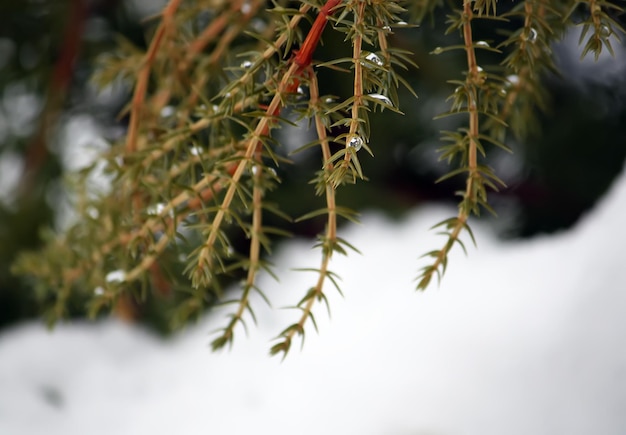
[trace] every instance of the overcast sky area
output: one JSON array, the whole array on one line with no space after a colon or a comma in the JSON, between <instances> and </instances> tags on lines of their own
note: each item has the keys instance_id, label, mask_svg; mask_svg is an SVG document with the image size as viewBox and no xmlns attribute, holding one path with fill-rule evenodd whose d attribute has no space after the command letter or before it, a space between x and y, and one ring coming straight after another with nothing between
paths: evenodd
<instances>
[{"instance_id":1,"label":"overcast sky area","mask_svg":"<svg viewBox=\"0 0 626 435\"><path fill-rule=\"evenodd\" d=\"M302 352L296 345L285 361L267 356L272 337L296 319L297 312L278 308L296 303L316 277L289 269L317 266L320 252L311 249L311 241L297 240L283 244L274 260L281 282L264 277L259 284L272 298L273 310L254 300L260 324L247 336L240 331L232 350L215 354L209 351L210 332L225 323L224 313L217 312L165 342L143 329L111 320L95 324L79 323L63 325L50 334L38 323L23 324L0 333L0 433L15 435L76 435L243 434L481 435L626 434L626 267L626 232L622 226L626 210L626 177L622 175L598 206L569 231L524 241L499 242L488 228L474 224L479 249L471 248L467 258L456 249L442 284L419 294L413 290L419 255L438 247L443 241L427 229L455 210L426 206L415 210L399 224L375 214L364 214L361 225L347 226L340 235L358 247L363 254L334 258L332 269L341 275L345 299L329 288L332 319L318 306L319 335L311 328Z\"/></svg>"}]
</instances>

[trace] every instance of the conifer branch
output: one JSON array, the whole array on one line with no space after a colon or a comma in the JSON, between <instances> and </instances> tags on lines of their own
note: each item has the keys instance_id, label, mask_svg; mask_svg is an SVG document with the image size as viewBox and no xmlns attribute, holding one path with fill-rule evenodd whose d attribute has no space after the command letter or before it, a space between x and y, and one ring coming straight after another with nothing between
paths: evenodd
<instances>
[{"instance_id":1,"label":"conifer branch","mask_svg":"<svg viewBox=\"0 0 626 435\"><path fill-rule=\"evenodd\" d=\"M349 133L346 139L346 147L356 148L355 144L361 143L358 147L362 145L363 140L360 126L362 119L359 114L363 109L363 70L362 49L363 38L362 33L364 14L366 3L360 0L355 13L355 25L354 23L355 35L353 41L353 62L354 68L353 91L353 100L351 110L351 116L349 128ZM346 152L344 158L343 166L349 165L353 153Z\"/></svg>"},{"instance_id":2,"label":"conifer branch","mask_svg":"<svg viewBox=\"0 0 626 435\"><path fill-rule=\"evenodd\" d=\"M288 235L286 229L266 227L267 212L291 220L276 206L266 200L280 180L274 169L288 163L273 131L283 123L307 121L315 126L316 138L301 149L320 148L322 163L312 178L316 195L325 197L325 207L305 213L300 219L325 218L325 230L318 235L320 261L314 283L295 307L301 311L293 324L279 334L270 352L286 355L297 335L303 338L319 302L325 302L327 280L339 290L330 262L335 253L345 254L350 245L337 235L338 218L354 221L356 213L337 203L337 188L366 177L356 152L362 147L370 153L370 117L379 109L400 113L400 84L413 93L408 81L414 56L403 48L407 29L425 18L438 19L437 7L449 9L447 33L458 33L458 43L433 49L433 54L452 53L465 67L451 83L450 110L439 117L456 116L462 125L442 133L441 159L454 166L441 180L463 176L456 215L434 226L446 237L442 247L426 254L430 264L423 268L416 288L423 289L445 272L451 250L466 234L474 241L468 221L483 210L493 212L486 193L505 185L486 163L493 147L508 151L507 135L527 136L536 120L536 109L549 107L543 76L556 70L551 47L572 27L581 25L581 57L593 52L596 59L625 33L617 17L626 11L623 5L605 0L566 1L526 0L496 10L497 0L465 0L457 8L438 0L393 1L371 0L321 0L296 2L274 1L268 10L264 0L202 2L171 0L165 4L146 50L120 37L117 51L104 55L94 80L108 86L121 78L134 87L124 113L129 115L127 134L98 161L75 176L73 187L79 219L60 235L49 231L44 249L20 256L13 270L35 278L51 324L68 313L67 304L81 297L93 317L122 298L142 301L167 291L174 316L167 318L171 325L181 325L213 303L234 303L228 322L211 345L215 349L231 344L239 324L245 328L248 314L256 322L251 302L254 291L266 299L257 283L259 272L274 273L265 258L276 236ZM313 64L313 58L329 21L336 41L348 55ZM334 76L348 72L348 95L320 97L319 68ZM222 300L221 286L243 277L243 284L237 297ZM90 177L101 176L102 165L111 185L101 191L89 188ZM486 30L474 24L487 19L496 28ZM301 19L314 18L307 33ZM500 43L492 48L491 30Z\"/></svg>"},{"instance_id":3,"label":"conifer branch","mask_svg":"<svg viewBox=\"0 0 626 435\"><path fill-rule=\"evenodd\" d=\"M298 305L302 312L298 322L285 329L282 334L278 337L280 341L271 348L270 353L274 355L282 352L285 358L296 334L304 336L304 326L307 320L311 319L315 325L312 309L315 302L323 300L327 303L323 290L326 279L332 278L332 274L329 270L329 265L333 252L338 249L337 230L337 217L335 197L335 187L329 181L333 171L333 166L327 132L322 117L319 96L319 88L316 75L311 69L308 74L309 78L310 99L309 103L313 110L316 132L322 152L322 180L318 184L319 188L324 187L326 199L327 222L325 235L321 237L320 245L322 249L322 258L316 285L310 289Z\"/></svg>"},{"instance_id":4,"label":"conifer branch","mask_svg":"<svg viewBox=\"0 0 626 435\"><path fill-rule=\"evenodd\" d=\"M236 164L235 169L221 204L211 223L208 235L198 255L197 263L191 276L193 286L209 286L211 281L205 278L210 277L212 273L214 256L213 252L215 243L221 231L221 225L235 195L237 187L246 168L261 144L262 137L268 133L276 115L280 110L283 100L288 94L293 92L295 76L300 67L293 63L283 77L281 81L277 92L274 96L266 112L265 116L261 118L256 128L248 140L245 153L240 161Z\"/></svg>"},{"instance_id":5,"label":"conifer branch","mask_svg":"<svg viewBox=\"0 0 626 435\"><path fill-rule=\"evenodd\" d=\"M463 172L467 173L466 188L461 194L462 198L456 218L446 220L437 225L445 228L443 233L447 238L445 245L439 250L431 252L425 255L434 259L431 264L423 268L416 289L425 290L436 273L440 280L446 269L448 255L454 244L458 243L464 248L463 244L460 239L461 232L465 229L471 232L467 223L470 215L479 213L479 205L486 205L486 197L485 184L490 184L495 188L493 184L485 180L478 164L478 142L480 134L479 117L480 92L484 85L486 79L482 70L477 63L471 25L474 14L473 8L474 4L473 0L464 0L463 6L458 25L462 33L468 68L465 83L461 85L466 96L466 109L469 119L469 127L464 134L457 139L456 149L450 154L459 153L463 154L461 162ZM488 11L491 6L486 3L483 10ZM483 167L482 171L489 174L488 169ZM474 7L481 8L480 4Z\"/></svg>"},{"instance_id":6,"label":"conifer branch","mask_svg":"<svg viewBox=\"0 0 626 435\"><path fill-rule=\"evenodd\" d=\"M550 46L563 33L556 18L560 14L556 10L557 5L549 6L545 0L528 0L514 8L504 17L513 19L523 18L523 26L520 32L511 32L509 37L499 45L500 49L513 48L501 64L506 68L507 73L498 92L505 97L499 116L500 122L487 121L488 128L498 140L504 141L506 131L510 130L516 137L521 138L538 129L536 118L537 107L545 112L547 108L546 96L540 83L541 74L546 71L557 71L551 56L552 52ZM523 118L525 122L518 122L517 118Z\"/></svg>"},{"instance_id":7,"label":"conifer branch","mask_svg":"<svg viewBox=\"0 0 626 435\"><path fill-rule=\"evenodd\" d=\"M129 124L126 143L126 152L131 153L137 149L137 142L138 130L142 112L143 105L150 75L152 65L169 27L173 25L173 17L182 0L171 0L163 10L161 22L157 28L144 59L141 69L138 73L132 100Z\"/></svg>"},{"instance_id":8,"label":"conifer branch","mask_svg":"<svg viewBox=\"0 0 626 435\"><path fill-rule=\"evenodd\" d=\"M261 187L263 175L263 167L261 163L261 152L257 148L253 170L253 177L254 183L252 205L253 210L252 215L252 226L250 232L250 250L247 277L243 287L242 294L238 302L238 306L235 313L231 315L231 319L220 335L212 341L211 345L214 350L220 349L227 344L231 344L234 337L234 328L241 322L243 322L243 316L246 310L252 313L252 309L250 305L250 293L255 287L256 275L260 268L260 264L261 244L260 239L262 232L262 203L263 191Z\"/></svg>"}]
</instances>

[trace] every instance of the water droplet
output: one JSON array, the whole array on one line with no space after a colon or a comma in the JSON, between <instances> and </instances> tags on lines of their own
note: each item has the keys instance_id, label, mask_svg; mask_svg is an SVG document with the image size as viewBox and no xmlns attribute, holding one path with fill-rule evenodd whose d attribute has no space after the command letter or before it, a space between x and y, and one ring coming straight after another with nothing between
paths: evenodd
<instances>
[{"instance_id":1,"label":"water droplet","mask_svg":"<svg viewBox=\"0 0 626 435\"><path fill-rule=\"evenodd\" d=\"M476 47L488 48L491 46L485 41L477 41L475 44Z\"/></svg>"},{"instance_id":2,"label":"water droplet","mask_svg":"<svg viewBox=\"0 0 626 435\"><path fill-rule=\"evenodd\" d=\"M248 68L252 67L253 63L249 60L244 60L240 65L241 68L248 69Z\"/></svg>"},{"instance_id":3,"label":"water droplet","mask_svg":"<svg viewBox=\"0 0 626 435\"><path fill-rule=\"evenodd\" d=\"M368 53L365 57L365 59L370 63L362 62L360 63L366 67L372 67L372 64L381 67L385 64L384 63L377 54L373 53Z\"/></svg>"},{"instance_id":4,"label":"water droplet","mask_svg":"<svg viewBox=\"0 0 626 435\"><path fill-rule=\"evenodd\" d=\"M257 175L259 173L260 169L259 165L253 165L251 168L251 172L253 175Z\"/></svg>"},{"instance_id":5,"label":"water droplet","mask_svg":"<svg viewBox=\"0 0 626 435\"><path fill-rule=\"evenodd\" d=\"M262 19L257 17L253 19L252 19L250 23L250 27L255 31L259 33L264 32L267 28L267 23Z\"/></svg>"},{"instance_id":6,"label":"water droplet","mask_svg":"<svg viewBox=\"0 0 626 435\"><path fill-rule=\"evenodd\" d=\"M382 27L382 31L383 30L387 32L390 32L391 31L391 27L387 25L386 25Z\"/></svg>"},{"instance_id":7,"label":"water droplet","mask_svg":"<svg viewBox=\"0 0 626 435\"><path fill-rule=\"evenodd\" d=\"M457 88L456 86L454 93L456 93L457 94L462 92L464 88L462 86L458 86Z\"/></svg>"},{"instance_id":8,"label":"water droplet","mask_svg":"<svg viewBox=\"0 0 626 435\"><path fill-rule=\"evenodd\" d=\"M301 101L307 99L308 95L308 88L307 86L299 85L296 89L294 95L295 93L295 99Z\"/></svg>"},{"instance_id":9,"label":"water droplet","mask_svg":"<svg viewBox=\"0 0 626 435\"><path fill-rule=\"evenodd\" d=\"M474 76L472 79L476 84L480 85L484 84L487 79L487 75L484 71L482 67L477 65L476 70Z\"/></svg>"},{"instance_id":10,"label":"water droplet","mask_svg":"<svg viewBox=\"0 0 626 435\"><path fill-rule=\"evenodd\" d=\"M363 144L363 139L359 136L355 135L350 138L350 139L348 143L348 146L352 148L356 151L360 150Z\"/></svg>"},{"instance_id":11,"label":"water droplet","mask_svg":"<svg viewBox=\"0 0 626 435\"><path fill-rule=\"evenodd\" d=\"M529 30L527 37L526 35L526 40L531 43L535 43L538 35L536 29L535 29L531 27Z\"/></svg>"},{"instance_id":12,"label":"water droplet","mask_svg":"<svg viewBox=\"0 0 626 435\"><path fill-rule=\"evenodd\" d=\"M158 203L153 205L152 205L147 208L147 213L152 216L156 216L162 213L162 212L165 208L166 207L164 203Z\"/></svg>"},{"instance_id":13,"label":"water droplet","mask_svg":"<svg viewBox=\"0 0 626 435\"><path fill-rule=\"evenodd\" d=\"M499 88L497 92L500 97L505 98L507 95L507 90L504 88Z\"/></svg>"},{"instance_id":14,"label":"water droplet","mask_svg":"<svg viewBox=\"0 0 626 435\"><path fill-rule=\"evenodd\" d=\"M515 86L519 85L520 81L520 79L518 75L508 75L506 79L509 86Z\"/></svg>"},{"instance_id":15,"label":"water droplet","mask_svg":"<svg viewBox=\"0 0 626 435\"><path fill-rule=\"evenodd\" d=\"M386 105L393 106L393 104L391 100L386 96L381 94L375 93L371 94L368 94L369 97L376 99L386 104Z\"/></svg>"},{"instance_id":16,"label":"water droplet","mask_svg":"<svg viewBox=\"0 0 626 435\"><path fill-rule=\"evenodd\" d=\"M175 109L174 106L172 106L168 105L168 106L163 107L160 112L160 116L163 118L167 118L171 116L175 113Z\"/></svg>"},{"instance_id":17,"label":"water droplet","mask_svg":"<svg viewBox=\"0 0 626 435\"><path fill-rule=\"evenodd\" d=\"M120 282L124 282L126 278L126 273L122 270L114 270L116 271L109 272L105 277L105 281L108 283Z\"/></svg>"},{"instance_id":18,"label":"water droplet","mask_svg":"<svg viewBox=\"0 0 626 435\"><path fill-rule=\"evenodd\" d=\"M196 146L194 145L189 148L189 153L194 156L198 156L202 155L204 151L202 147Z\"/></svg>"},{"instance_id":19,"label":"water droplet","mask_svg":"<svg viewBox=\"0 0 626 435\"><path fill-rule=\"evenodd\" d=\"M443 53L443 51L444 51L442 47L436 47L431 53L431 54L435 54L437 55Z\"/></svg>"},{"instance_id":20,"label":"water droplet","mask_svg":"<svg viewBox=\"0 0 626 435\"><path fill-rule=\"evenodd\" d=\"M324 102L328 104L331 103L335 102L335 98L331 97L326 97L324 100Z\"/></svg>"},{"instance_id":21,"label":"water droplet","mask_svg":"<svg viewBox=\"0 0 626 435\"><path fill-rule=\"evenodd\" d=\"M244 14L248 14L252 9L251 5L247 2L245 2L241 7L241 12Z\"/></svg>"},{"instance_id":22,"label":"water droplet","mask_svg":"<svg viewBox=\"0 0 626 435\"><path fill-rule=\"evenodd\" d=\"M99 212L97 208L93 206L88 206L85 211L87 215L93 219L98 219L99 217Z\"/></svg>"},{"instance_id":23,"label":"water droplet","mask_svg":"<svg viewBox=\"0 0 626 435\"><path fill-rule=\"evenodd\" d=\"M217 105L212 105L212 109L213 113L215 113L219 111L219 106Z\"/></svg>"},{"instance_id":24,"label":"water droplet","mask_svg":"<svg viewBox=\"0 0 626 435\"><path fill-rule=\"evenodd\" d=\"M403 21L398 21L396 24L396 25L401 26L407 26L408 24L407 22Z\"/></svg>"},{"instance_id":25,"label":"water droplet","mask_svg":"<svg viewBox=\"0 0 626 435\"><path fill-rule=\"evenodd\" d=\"M105 291L103 287L99 286L94 289L94 295L99 296L100 296L104 295Z\"/></svg>"},{"instance_id":26,"label":"water droplet","mask_svg":"<svg viewBox=\"0 0 626 435\"><path fill-rule=\"evenodd\" d=\"M610 36L612 32L611 28L608 26L603 24L603 25L600 26L599 35L605 38L606 38Z\"/></svg>"}]
</instances>

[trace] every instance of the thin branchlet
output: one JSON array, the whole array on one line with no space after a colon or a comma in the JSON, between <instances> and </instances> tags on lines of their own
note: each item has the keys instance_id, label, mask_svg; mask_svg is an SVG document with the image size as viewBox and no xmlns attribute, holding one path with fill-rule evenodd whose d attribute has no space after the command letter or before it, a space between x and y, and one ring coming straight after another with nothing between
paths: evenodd
<instances>
[{"instance_id":1,"label":"thin branchlet","mask_svg":"<svg viewBox=\"0 0 626 435\"><path fill-rule=\"evenodd\" d=\"M463 9L459 14L458 26L463 38L467 67L466 79L462 86L466 99L464 108L468 116L468 128L463 130L457 135L452 136L455 143L455 153L462 153L462 172L466 173L466 187L459 205L459 210L456 217L442 222L438 226L443 227L447 240L442 248L426 255L434 260L422 269L417 286L421 290L426 289L435 274L440 279L446 269L448 256L453 246L457 243L463 245L460 239L463 230L469 230L468 221L471 214L479 214L479 206L486 203L485 170L480 168L478 162L478 141L480 136L479 99L486 80L483 70L478 66L472 32L472 21L474 17L474 6L480 9L481 5L474 5L473 0L464 0ZM485 3L481 9L481 13L488 13L491 4Z\"/></svg>"},{"instance_id":2,"label":"thin branchlet","mask_svg":"<svg viewBox=\"0 0 626 435\"><path fill-rule=\"evenodd\" d=\"M313 319L312 308L316 301L326 300L324 293L324 284L330 275L329 266L332 255L337 247L337 217L335 197L335 188L330 182L325 182L326 209L327 213L326 234L321 238L322 258L316 284L307 294L299 305L302 312L300 318L295 324L288 328L278 337L279 341L271 348L270 353L275 354L282 352L284 357L289 350L296 334L301 334L308 319ZM314 112L315 128L322 152L322 177L328 180L333 170L329 141L326 129L320 113L319 89L317 78L311 69L309 75L310 105Z\"/></svg>"}]
</instances>

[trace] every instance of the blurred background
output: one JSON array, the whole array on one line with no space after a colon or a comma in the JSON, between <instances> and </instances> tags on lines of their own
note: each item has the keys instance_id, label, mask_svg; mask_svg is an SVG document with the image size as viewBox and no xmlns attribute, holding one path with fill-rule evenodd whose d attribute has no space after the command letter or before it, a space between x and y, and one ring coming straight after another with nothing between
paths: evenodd
<instances>
[{"instance_id":1,"label":"blurred background","mask_svg":"<svg viewBox=\"0 0 626 435\"><path fill-rule=\"evenodd\" d=\"M98 59L113 52L121 36L143 50L146 46L146 18L158 12L165 2L161 0L0 0L0 328L37 316L41 308L25 280L10 274L10 266L20 251L36 249L41 244L40 231L47 227L59 227L68 212L64 204L63 174L80 166L80 160L124 136L127 119L117 117L133 91L122 83L100 91L89 81ZM597 202L623 167L626 154L626 55L623 44L614 37L615 58L605 53L595 63L592 55L580 61L577 28L552 47L559 73L546 73L541 79L547 91L547 111L536 110L537 120L525 138L506 141L515 153L492 152L489 163L509 186L491 197L500 219L491 221L502 238L526 238L567 229ZM376 157L362 156L362 165L369 180L339 191L339 202L359 210L378 209L396 218L424 202L453 202L463 179L437 184L433 182L449 170L446 164L437 160L440 130L456 128L449 120L433 121L433 117L449 108L445 100L454 87L445 81L458 78L464 61L462 52L436 56L428 54L436 47L451 42L442 37L447 9L441 9L421 27L395 30L393 44L413 52L419 70L408 70L404 76L411 84L420 98L403 93L401 97L403 116L387 111L372 116L370 147ZM319 165L318 157L302 154L281 174L284 183L272 195L287 213L294 217L312 209L313 188L306 183ZM326 31L324 42L314 56L325 61L350 49ZM349 74L343 83L320 71L320 82L326 93L342 96L352 87ZM163 331L159 310L148 301L138 318ZM297 235L313 236L321 229L314 222L290 227ZM475 39L497 39L489 25L475 28ZM286 128L279 132L286 145L296 133ZM83 316L81 305L70 309L74 316ZM626 23L624 16L615 16L617 22Z\"/></svg>"}]
</instances>

